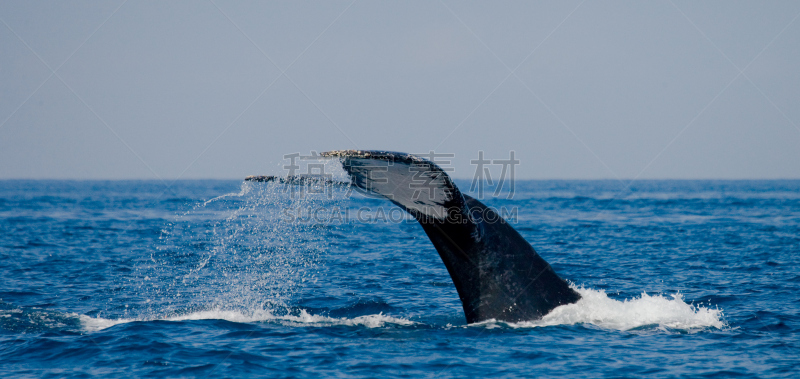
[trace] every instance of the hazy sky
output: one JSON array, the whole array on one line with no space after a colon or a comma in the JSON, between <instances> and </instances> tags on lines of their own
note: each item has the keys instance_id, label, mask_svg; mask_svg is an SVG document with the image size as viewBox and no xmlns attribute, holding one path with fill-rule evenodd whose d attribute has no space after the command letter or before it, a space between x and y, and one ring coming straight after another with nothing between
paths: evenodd
<instances>
[{"instance_id":1,"label":"hazy sky","mask_svg":"<svg viewBox=\"0 0 800 379\"><path fill-rule=\"evenodd\" d=\"M471 177L479 150L489 159L505 159L513 149L518 159L517 178L800 178L800 1L599 1L497 2L423 1L381 2L361 0L303 2L153 1L3 1L0 9L0 178L134 178L172 180L179 178L242 178L247 175L279 173L283 154L351 148L451 153L455 178Z\"/></svg>"}]
</instances>

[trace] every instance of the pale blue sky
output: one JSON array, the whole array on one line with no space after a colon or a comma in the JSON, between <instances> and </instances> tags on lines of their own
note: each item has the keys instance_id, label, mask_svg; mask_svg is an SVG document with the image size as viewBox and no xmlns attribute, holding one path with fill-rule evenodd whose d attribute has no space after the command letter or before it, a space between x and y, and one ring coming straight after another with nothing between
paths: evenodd
<instances>
[{"instance_id":1,"label":"pale blue sky","mask_svg":"<svg viewBox=\"0 0 800 379\"><path fill-rule=\"evenodd\" d=\"M480 149L491 159L507 158L511 149L521 161L516 178L627 178L800 178L800 1L560 1L556 2L356 1L283 2L167 1L0 1L0 178L150 179L229 178L278 173L283 154L351 148L453 153L454 177L469 178Z\"/></svg>"}]
</instances>

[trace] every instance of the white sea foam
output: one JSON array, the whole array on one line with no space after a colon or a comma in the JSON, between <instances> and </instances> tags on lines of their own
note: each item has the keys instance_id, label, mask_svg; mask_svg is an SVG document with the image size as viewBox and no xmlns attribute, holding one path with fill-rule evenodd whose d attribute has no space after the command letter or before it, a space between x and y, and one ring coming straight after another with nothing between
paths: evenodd
<instances>
[{"instance_id":1,"label":"white sea foam","mask_svg":"<svg viewBox=\"0 0 800 379\"><path fill-rule=\"evenodd\" d=\"M646 326L653 326L658 328L690 331L708 328L722 328L726 325L722 319L722 311L701 306L686 303L680 294L674 295L670 298L660 295L649 295L644 293L639 297L622 301L609 298L605 291L581 288L573 288L583 296L577 303L559 306L539 320L508 324L512 327L538 327L558 325L590 324L604 329L621 330L628 330Z\"/></svg>"},{"instance_id":2,"label":"white sea foam","mask_svg":"<svg viewBox=\"0 0 800 379\"><path fill-rule=\"evenodd\" d=\"M203 207L207 205L218 200L229 197L243 197L251 191L252 187L249 183L246 182L241 185L239 192L235 192L224 194L208 200L203 203Z\"/></svg>"},{"instance_id":3,"label":"white sea foam","mask_svg":"<svg viewBox=\"0 0 800 379\"><path fill-rule=\"evenodd\" d=\"M107 319L99 317L93 317L85 315L77 315L80 321L82 327L84 331L91 332L99 331L105 329L121 324L137 321L140 321L136 319L129 319L125 318L121 319Z\"/></svg>"},{"instance_id":4,"label":"white sea foam","mask_svg":"<svg viewBox=\"0 0 800 379\"><path fill-rule=\"evenodd\" d=\"M680 294L669 296L643 294L636 298L622 301L609 298L605 291L582 288L573 288L583 296L578 302L558 307L539 320L514 323L499 323L492 320L476 324L475 325L491 328L507 325L513 328L525 328L564 325L585 324L611 330L627 330L643 327L651 327L663 329L695 331L711 328L725 328L721 310L686 303ZM192 320L224 320L240 323L265 322L274 322L289 326L363 326L369 328L380 328L389 324L405 326L416 324L408 319L379 314L368 315L349 318L337 318L310 314L302 309L298 315L276 315L263 309L245 313L229 310L213 309L151 319L141 319L129 318L115 319L95 318L83 315L78 316L85 331L91 332L130 322L159 320L176 322Z\"/></svg>"},{"instance_id":5,"label":"white sea foam","mask_svg":"<svg viewBox=\"0 0 800 379\"><path fill-rule=\"evenodd\" d=\"M356 326L360 325L370 328L376 328L385 326L387 324L392 324L406 326L415 324L415 322L402 318L398 318L385 315L381 313L377 314L360 316L352 318L335 318L317 315L312 315L303 310L299 316L282 316L275 319L288 323L299 325L329 326L338 325Z\"/></svg>"},{"instance_id":6,"label":"white sea foam","mask_svg":"<svg viewBox=\"0 0 800 379\"><path fill-rule=\"evenodd\" d=\"M305 310L301 310L299 315L274 315L270 312L261 310L248 314L236 311L220 310L206 310L186 314L153 319L142 319L128 318L114 319L96 318L84 315L78 316L85 331L92 332L101 330L118 325L133 322L157 321L155 320L178 322L192 320L223 320L240 323L265 322L276 322L291 326L364 326L368 328L378 328L390 324L405 326L416 324L412 321L381 314L368 315L351 318L338 318L309 314Z\"/></svg>"}]
</instances>

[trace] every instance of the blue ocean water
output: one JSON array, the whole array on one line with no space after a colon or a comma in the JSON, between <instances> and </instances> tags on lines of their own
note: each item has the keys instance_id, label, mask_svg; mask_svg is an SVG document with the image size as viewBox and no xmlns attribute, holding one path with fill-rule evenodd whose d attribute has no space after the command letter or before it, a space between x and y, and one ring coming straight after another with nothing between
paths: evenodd
<instances>
[{"instance_id":1,"label":"blue ocean water","mask_svg":"<svg viewBox=\"0 0 800 379\"><path fill-rule=\"evenodd\" d=\"M695 377L798 377L800 371L800 181L638 181L629 187L615 181L517 181L513 199L487 197L486 204L504 211L517 230L584 296L580 302L558 308L541 320L513 324L490 322L467 326L452 280L420 226L386 201L349 195L345 192L292 194L278 184L231 181L180 181L171 186L155 181L0 181L0 377L248 377L387 376L410 377L534 376Z\"/></svg>"}]
</instances>

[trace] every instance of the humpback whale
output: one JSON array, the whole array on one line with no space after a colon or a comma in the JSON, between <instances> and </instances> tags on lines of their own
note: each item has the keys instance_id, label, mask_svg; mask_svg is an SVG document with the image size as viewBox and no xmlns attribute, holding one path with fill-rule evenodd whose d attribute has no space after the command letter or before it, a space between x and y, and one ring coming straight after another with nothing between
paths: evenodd
<instances>
[{"instance_id":1,"label":"humpback whale","mask_svg":"<svg viewBox=\"0 0 800 379\"><path fill-rule=\"evenodd\" d=\"M365 194L385 198L409 213L419 222L441 258L457 290L468 324L490 320L512 322L527 321L539 319L558 306L573 303L580 299L580 295L572 289L513 227L493 210L476 199L460 192L446 172L433 162L418 156L399 152L352 150L321 152L322 157L338 158L351 180L351 185Z\"/></svg>"}]
</instances>

